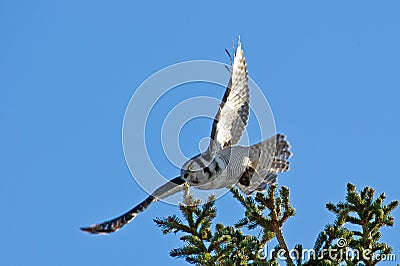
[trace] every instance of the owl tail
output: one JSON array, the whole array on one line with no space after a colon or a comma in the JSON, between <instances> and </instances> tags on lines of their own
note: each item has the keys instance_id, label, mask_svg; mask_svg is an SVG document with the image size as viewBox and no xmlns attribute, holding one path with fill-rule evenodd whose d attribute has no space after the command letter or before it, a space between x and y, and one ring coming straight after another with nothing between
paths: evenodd
<instances>
[{"instance_id":1,"label":"owl tail","mask_svg":"<svg viewBox=\"0 0 400 266\"><path fill-rule=\"evenodd\" d=\"M236 185L246 194L249 195L256 191L263 191L269 185L276 184L277 177L279 172L285 172L289 170L289 164L288 160L292 154L290 151L290 146L283 134L278 134L258 144L250 146L249 154L250 164L239 180Z\"/></svg>"},{"instance_id":2,"label":"owl tail","mask_svg":"<svg viewBox=\"0 0 400 266\"><path fill-rule=\"evenodd\" d=\"M152 203L167 197L176 193L184 189L184 180L180 177L178 177L173 179L159 188L143 201L139 204L127 212L120 216L111 220L102 223L80 228L83 231L93 234L106 234L118 231L121 228L132 220L140 213L147 209Z\"/></svg>"},{"instance_id":3,"label":"owl tail","mask_svg":"<svg viewBox=\"0 0 400 266\"><path fill-rule=\"evenodd\" d=\"M254 145L250 147L250 157L251 165L259 172L262 170L270 173L274 173L285 172L289 170L289 163L288 159L290 158L292 154L290 151L290 145L283 134L276 134L276 135L264 141Z\"/></svg>"}]
</instances>

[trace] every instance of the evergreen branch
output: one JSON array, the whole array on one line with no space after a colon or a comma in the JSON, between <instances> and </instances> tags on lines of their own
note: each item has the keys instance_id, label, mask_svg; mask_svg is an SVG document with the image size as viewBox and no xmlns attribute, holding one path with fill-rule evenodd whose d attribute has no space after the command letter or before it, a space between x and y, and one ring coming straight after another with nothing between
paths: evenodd
<instances>
[{"instance_id":1,"label":"evergreen branch","mask_svg":"<svg viewBox=\"0 0 400 266\"><path fill-rule=\"evenodd\" d=\"M289 189L283 186L279 191L279 196L276 195L276 186L269 186L267 194L257 193L255 197L255 203L251 196L244 198L236 188L230 188L233 195L246 209L245 216L246 214L246 219L240 220L239 226L246 224L249 229L253 229L259 226L263 228L264 234L260 240L264 244L275 236L280 246L284 251L285 260L288 265L294 265L289 255L289 249L283 236L282 229L283 224L289 217L294 216L295 212L294 208L289 204ZM260 210L264 210L266 208L270 211L268 217L263 215Z\"/></svg>"},{"instance_id":2,"label":"evergreen branch","mask_svg":"<svg viewBox=\"0 0 400 266\"><path fill-rule=\"evenodd\" d=\"M375 265L379 261L374 259L373 254L390 254L392 248L384 243L378 242L381 236L380 229L383 226L392 226L394 218L389 214L398 206L398 201L392 201L387 205L383 205L385 197L384 193L381 194L374 200L375 190L369 187L366 187L358 193L354 184L348 183L347 187L346 202L340 202L337 204L329 203L326 205L327 209L336 215L335 223L326 227L324 231L320 233L314 247L318 254L318 258L322 256L322 259L313 261L326 261L338 263L345 262L349 265L356 265L361 262L364 265ZM339 247L334 241L340 240L347 244L345 247L358 252L358 254L363 254L367 251L371 253L370 256L360 256L335 260L320 253L324 250L338 249L338 251L343 250L343 246ZM360 229L351 231L346 228L348 224L358 225Z\"/></svg>"},{"instance_id":3,"label":"evergreen branch","mask_svg":"<svg viewBox=\"0 0 400 266\"><path fill-rule=\"evenodd\" d=\"M245 217L236 222L234 227L216 223L214 231L210 228L216 216L215 201L215 196L210 197L208 202L203 204L186 190L183 203L179 207L183 217L183 221L175 215L164 218L153 219L162 230L163 234L174 233L181 233L180 239L186 244L180 248L172 249L170 253L172 257L183 258L190 263L198 265L279 265L277 259L279 255L284 255L287 265L320 265L375 265L381 261L375 255L390 255L393 249L385 243L378 242L381 237L380 229L384 226L393 226L394 219L391 213L398 205L398 201L393 201L384 205L385 196L384 192L374 199L375 192L372 188L366 187L358 193L355 186L349 182L344 202L326 204L327 209L336 215L333 225L329 223L318 236L314 246L313 256L305 263L300 255L293 261L291 260L289 250L282 232L283 224L291 217L295 215L295 209L291 206L289 198L290 194L289 189L285 187L280 187L278 192L275 186L270 186L266 194L258 193L253 197L249 196L245 197L235 188L230 189L233 195L242 205L245 209ZM272 253L268 261L259 254L267 243L275 237L279 244ZM250 229L262 228L258 236L244 234L239 228L243 227ZM299 243L294 249L299 255L303 253L303 248ZM369 252L370 257L354 256L354 254L364 254L365 250ZM342 256L337 254L347 254L348 251L355 252L352 256ZM350 224L358 226L354 231L347 228Z\"/></svg>"}]
</instances>

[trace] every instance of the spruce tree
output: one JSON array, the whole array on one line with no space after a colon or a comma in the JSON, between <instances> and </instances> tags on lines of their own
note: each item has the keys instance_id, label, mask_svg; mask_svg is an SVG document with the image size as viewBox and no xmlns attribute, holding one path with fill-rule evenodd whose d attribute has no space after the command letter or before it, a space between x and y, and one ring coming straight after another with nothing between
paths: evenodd
<instances>
[{"instance_id":1,"label":"spruce tree","mask_svg":"<svg viewBox=\"0 0 400 266\"><path fill-rule=\"evenodd\" d=\"M354 184L348 183L345 201L337 203L327 203L325 207L337 217L333 223L326 225L323 231L317 237L314 248L306 257L302 245L298 244L291 249L287 245L282 229L287 220L295 215L295 210L290 202L290 190L286 187L269 186L266 193L257 192L255 196L244 196L237 189L232 187L230 191L235 199L239 201L244 208L244 217L232 226L228 226L215 222L217 211L215 207L215 196L211 195L206 203L202 204L200 200L194 198L186 186L183 203L179 207L183 220L176 215L154 219L155 223L161 228L164 234L178 233L184 244L181 248L171 249L170 256L184 259L191 264L200 265L279 265L278 258L283 256L287 265L375 265L385 258L391 257L392 248L386 243L379 242L381 235L380 229L385 226L393 227L394 219L390 214L399 205L397 200L384 205L385 193L380 194L376 199L374 189L367 187L358 192ZM262 252L266 244L276 237L278 244L269 258ZM242 227L250 230L261 229L261 234L247 234L243 232Z\"/></svg>"}]
</instances>

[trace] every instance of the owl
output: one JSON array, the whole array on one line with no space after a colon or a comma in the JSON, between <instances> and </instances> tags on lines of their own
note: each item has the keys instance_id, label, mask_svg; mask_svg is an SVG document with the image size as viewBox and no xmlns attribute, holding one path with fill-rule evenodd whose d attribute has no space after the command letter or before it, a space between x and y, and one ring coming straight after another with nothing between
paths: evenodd
<instances>
[{"instance_id":1,"label":"owl","mask_svg":"<svg viewBox=\"0 0 400 266\"><path fill-rule=\"evenodd\" d=\"M250 99L249 94L247 64L239 37L239 39L232 64L230 79L212 126L209 147L203 152L193 157L183 164L179 175L157 189L142 202L127 212L116 218L105 222L81 228L83 231L94 234L107 234L117 231L136 217L153 203L183 190L186 184L201 190L211 190L221 188L229 188L235 185L244 193L249 195L256 191L263 191L269 185L276 183L278 173L289 171L289 164L288 160L291 156L290 145L283 134L277 134L259 143L249 146L243 146L237 145L246 127L249 115Z\"/></svg>"}]
</instances>

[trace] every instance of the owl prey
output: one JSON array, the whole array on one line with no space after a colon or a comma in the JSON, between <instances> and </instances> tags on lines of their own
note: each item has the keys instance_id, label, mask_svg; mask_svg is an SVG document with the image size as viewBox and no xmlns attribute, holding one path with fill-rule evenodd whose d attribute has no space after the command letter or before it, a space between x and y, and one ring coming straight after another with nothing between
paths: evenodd
<instances>
[{"instance_id":1,"label":"owl prey","mask_svg":"<svg viewBox=\"0 0 400 266\"><path fill-rule=\"evenodd\" d=\"M83 231L94 234L106 234L117 231L136 217L136 215L145 210L152 203L183 190L186 184L202 190L209 190L228 187L235 185L243 192L248 195L256 191L263 191L267 185L276 183L277 176L279 172L289 171L290 145L281 133L252 146L236 146L247 124L249 113L249 95L247 65L239 38L238 46L233 60L230 79L218 111L213 123L209 146L205 152L195 156L186 162L181 169L181 174L160 187L138 205L121 216L105 222L81 228Z\"/></svg>"}]
</instances>

